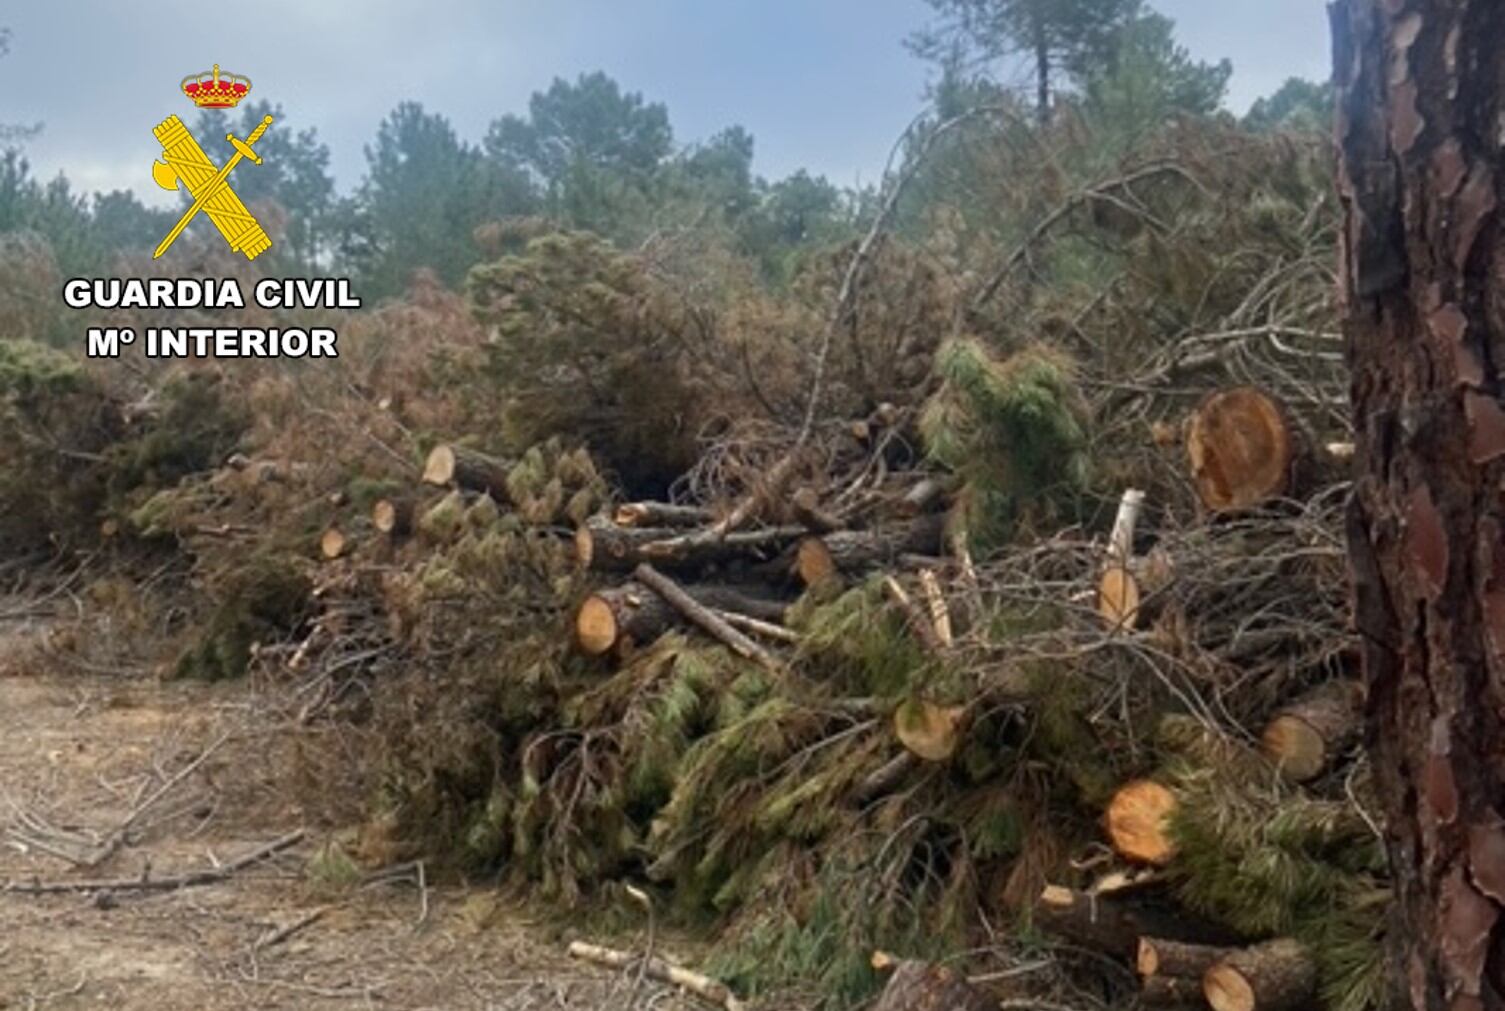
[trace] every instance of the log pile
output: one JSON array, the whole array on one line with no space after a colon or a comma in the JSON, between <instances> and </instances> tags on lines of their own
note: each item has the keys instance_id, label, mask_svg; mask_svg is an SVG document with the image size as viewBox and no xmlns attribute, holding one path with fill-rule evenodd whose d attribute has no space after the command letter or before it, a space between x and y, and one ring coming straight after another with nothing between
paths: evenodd
<instances>
[{"instance_id":1,"label":"log pile","mask_svg":"<svg viewBox=\"0 0 1505 1011\"><path fill-rule=\"evenodd\" d=\"M940 1004L1028 1007L1373 1007L1387 880L1368 771L1357 746L1358 677L1342 532L1351 444L1341 346L1331 319L1333 221L1320 166L1292 143L1177 122L1145 171L1093 181L1068 116L1048 136L1062 173L1038 173L1038 144L944 145L1011 192L1007 219L988 214L923 251L877 224L846 253L805 256L778 295L750 288L696 229L655 234L636 254L580 234L523 236L527 251L478 268L463 297L430 283L361 322L374 330L329 370L268 370L224 403L256 416L209 426L204 397L96 403L27 392L60 386L48 360L4 392L7 439L4 542L20 553L109 533L101 558L140 557L162 614L115 627L171 629L167 668L208 678L249 674L309 737L340 742L310 777L341 803L371 797L372 851L407 851L476 880L490 874L557 908L610 908L624 886L651 894L658 913L713 928L705 1000L795 989L803 1006L860 1007L886 985L885 1011ZM647 951L622 971L635 979L679 968L649 928ZM869 960L878 946L909 967L887 979ZM912 203L887 186L877 217ZM75 584L78 601L110 596Z\"/></svg>"},{"instance_id":2,"label":"log pile","mask_svg":"<svg viewBox=\"0 0 1505 1011\"><path fill-rule=\"evenodd\" d=\"M1205 398L1184 426L1184 445L1147 443L1201 505L1187 511L1154 480L1115 487L1073 524L993 548L971 528L985 497L963 477L899 450L904 411L825 426L807 447L731 447L715 460L721 477L692 473L675 498L618 500L585 452L556 443L509 457L442 442L404 480L320 498L306 553L315 575L306 608L283 624L288 642L255 644L254 669L280 665L310 686L295 716L308 724L358 712L408 765L382 788L399 801L405 838L460 849L465 864L499 868L566 904L623 879L648 881L698 910L729 910L729 936L768 959L810 941L807 930L850 939L829 956L831 978L873 972L851 947L872 938L916 958L897 962L878 1007L988 1006L990 988L936 961L924 938L965 949L978 911L990 922L1030 925L1051 942L1119 968L1105 985L1147 1007L1297 1008L1344 977L1317 911L1364 893L1373 870L1330 855L1354 819L1333 814L1351 781L1358 707L1340 533L1342 494L1276 396L1240 386ZM737 451L757 462L758 479L728 479ZM1283 893L1286 877L1244 882L1267 865L1302 884ZM1290 916L1244 907L1274 893ZM1013 485L1008 522L1032 522Z\"/></svg>"},{"instance_id":3,"label":"log pile","mask_svg":"<svg viewBox=\"0 0 1505 1011\"><path fill-rule=\"evenodd\" d=\"M1111 853L1115 871L1086 879L1060 858L1038 865L1032 899L1012 907L1046 934L1120 963L1138 976L1137 999L1146 1007L1211 1006L1241 1009L1306 1007L1332 971L1319 931L1298 912L1289 918L1242 914L1235 899L1217 891L1220 861L1261 839L1231 841L1208 804L1242 804L1256 796L1279 824L1282 790L1310 791L1310 804L1326 801L1330 775L1348 765L1359 705L1345 631L1340 504L1288 412L1276 397L1242 386L1205 397L1184 424L1184 444L1157 448L1181 467L1202 511L1187 522L1173 522L1147 489L1124 488L1097 530L1067 532L975 559L957 531L959 497L966 493L945 475L916 465L882 467L873 431L895 419L863 421L868 441L852 441L848 427L829 459L841 469L821 474L785 455L737 496L708 501L613 502L601 495L588 513L567 504L590 482L561 480L556 465L498 458L443 444L428 456L419 485L390 492L372 504L367 527L376 542L430 561L418 582L439 586L465 553L533 541L552 559L537 575L566 588L567 656L546 643L549 630L531 628L527 641L598 686L522 725L509 761L517 763L527 790L505 807L514 837L596 839L555 854L540 848L518 859L518 867L546 882L587 888L582 866L621 867L633 851L615 843L625 814L587 813L567 800L576 790L605 796L632 795L619 777L632 763L663 760L664 787L635 845L651 854L643 872L656 881L731 878L775 855L809 851L835 861L845 840L880 818L910 827L867 858L889 861L896 882L931 860L938 849L980 874L981 857L937 832L1074 793L1092 827L1084 835L1051 833L1048 846ZM937 999L967 1004L978 989L926 960L896 962L880 1007L929 1007ZM1044 794L1027 789L992 796L966 769L1002 758L1021 770L1033 761L1057 780ZM333 565L349 565L363 534L329 526L322 554ZM1126 728L1161 723L1158 744L1146 751ZM750 878L738 902L757 904L752 883L781 873L777 860ZM700 717L681 717L668 700L700 698ZM709 715L751 685L760 686L723 716ZM1257 747L1241 743L1235 728L1250 728Z\"/></svg>"}]
</instances>

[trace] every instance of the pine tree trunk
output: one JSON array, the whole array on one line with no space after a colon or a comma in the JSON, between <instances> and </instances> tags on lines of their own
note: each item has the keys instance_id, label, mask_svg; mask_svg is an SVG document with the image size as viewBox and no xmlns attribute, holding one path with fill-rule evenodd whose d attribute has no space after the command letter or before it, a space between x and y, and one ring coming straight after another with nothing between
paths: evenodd
<instances>
[{"instance_id":1,"label":"pine tree trunk","mask_svg":"<svg viewBox=\"0 0 1505 1011\"><path fill-rule=\"evenodd\" d=\"M1364 642L1367 738L1383 803L1397 900L1390 932L1398 993L1415 1009L1505 1007L1505 822L1501 808L1505 789L1505 541L1505 412L1499 404L1505 359L1505 240L1498 207L1501 124L1505 119L1505 5L1495 0L1410 1L1343 0L1332 7L1338 92L1339 192L1345 211L1343 282L1360 477L1351 503L1349 530L1358 629Z\"/></svg>"},{"instance_id":2,"label":"pine tree trunk","mask_svg":"<svg viewBox=\"0 0 1505 1011\"><path fill-rule=\"evenodd\" d=\"M1051 110L1051 58L1049 44L1043 15L1037 15L1034 27L1034 54L1036 74L1037 101L1037 119L1042 126L1049 123Z\"/></svg>"}]
</instances>

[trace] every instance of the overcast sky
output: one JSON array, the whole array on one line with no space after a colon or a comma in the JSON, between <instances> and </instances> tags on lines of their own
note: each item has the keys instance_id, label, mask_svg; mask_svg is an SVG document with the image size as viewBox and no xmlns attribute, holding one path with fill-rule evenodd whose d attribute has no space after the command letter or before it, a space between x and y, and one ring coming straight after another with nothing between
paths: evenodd
<instances>
[{"instance_id":1,"label":"overcast sky","mask_svg":"<svg viewBox=\"0 0 1505 1011\"><path fill-rule=\"evenodd\" d=\"M13 29L11 53L0 60L0 122L44 122L44 132L25 146L34 170L45 178L62 171L85 190L132 188L145 200L174 201L150 182L149 164L158 152L150 128L167 114L193 111L177 90L180 78L216 63L253 79L252 95L284 106L289 130L314 126L332 150L334 174L342 190L360 180L364 149L385 114L401 99L415 99L449 117L464 138L479 141L493 117L525 110L530 92L546 88L553 77L604 69L625 87L667 104L679 142L695 141L737 122L757 139L756 171L774 178L804 166L843 184L874 180L896 136L919 110L928 69L905 50L901 41L930 17L925 0L252 0L211 5L177 0L0 0L0 25ZM1177 21L1181 39L1199 59L1231 58L1235 67L1229 103L1240 111L1293 75L1325 80L1330 59L1324 0L1151 0Z\"/></svg>"}]
</instances>

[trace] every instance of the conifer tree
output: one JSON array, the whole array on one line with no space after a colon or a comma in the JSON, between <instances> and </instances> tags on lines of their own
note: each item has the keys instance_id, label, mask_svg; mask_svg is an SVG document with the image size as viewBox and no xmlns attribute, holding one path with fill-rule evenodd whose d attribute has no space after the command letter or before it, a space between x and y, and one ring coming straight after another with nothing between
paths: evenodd
<instances>
[{"instance_id":1,"label":"conifer tree","mask_svg":"<svg viewBox=\"0 0 1505 1011\"><path fill-rule=\"evenodd\" d=\"M1021 55L1029 60L1034 76L1036 113L1041 122L1047 121L1061 74L1079 74L1086 68L1107 58L1118 34L1139 12L1141 0L927 0L941 17L941 24L916 36L911 42L918 53L941 60L959 50L986 61Z\"/></svg>"}]
</instances>

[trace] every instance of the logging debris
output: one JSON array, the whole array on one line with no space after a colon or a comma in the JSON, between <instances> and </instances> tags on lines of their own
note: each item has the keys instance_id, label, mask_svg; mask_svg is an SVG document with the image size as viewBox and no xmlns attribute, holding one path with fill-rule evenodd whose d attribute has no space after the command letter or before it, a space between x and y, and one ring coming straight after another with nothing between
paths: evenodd
<instances>
[{"instance_id":1,"label":"logging debris","mask_svg":"<svg viewBox=\"0 0 1505 1011\"><path fill-rule=\"evenodd\" d=\"M7 391L4 537L16 545L91 541L110 520L109 555L141 551L183 588L168 616L177 674L277 680L299 693L299 726L348 735L348 749L325 771L345 796L373 797L368 830L390 848L471 881L492 875L560 910L592 909L623 880L656 892L663 910L711 935L706 976L750 998L792 985L832 1008L854 1005L885 986L868 959L875 946L899 952L923 981L986 948L1005 964L973 990L1064 1007L1088 991L1099 1006L1168 1005L1200 992L1203 948L1227 953L1217 993L1277 1005L1302 986L1331 1011L1367 1011L1381 975L1386 874L1347 700L1357 675L1344 552L1346 384L1327 320L1331 232L1297 148L1218 136L1241 145L1241 174L1204 188L1177 162L1093 188L1131 219L1109 238L1086 212L1056 215L996 271L962 228L955 262L883 237L793 278L791 304L707 305L656 240L639 256L578 233L545 235L472 275L466 299L427 289L371 320L374 336L417 323L433 341L374 341L382 356L351 355L338 382L258 376L256 428L235 427L228 407L177 466L162 400L149 412L35 361ZM1035 283L1049 261L1084 251L1081 292ZM1266 972L1273 938L1300 945L1295 971ZM978 265L992 277L985 300L950 291ZM52 382L66 411L38 411L25 391ZM823 320L838 339L814 348L800 338ZM844 278L838 312L822 296ZM131 468L104 463L127 444Z\"/></svg>"}]
</instances>

